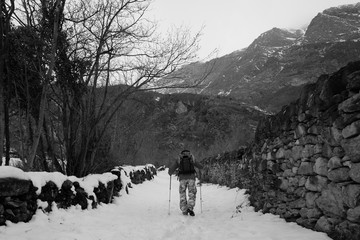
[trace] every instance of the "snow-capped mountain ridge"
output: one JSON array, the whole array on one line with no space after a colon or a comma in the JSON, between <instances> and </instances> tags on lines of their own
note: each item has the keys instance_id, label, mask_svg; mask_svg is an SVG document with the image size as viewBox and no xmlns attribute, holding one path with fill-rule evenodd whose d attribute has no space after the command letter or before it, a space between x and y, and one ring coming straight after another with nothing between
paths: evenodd
<instances>
[{"instance_id":1,"label":"snow-capped mountain ridge","mask_svg":"<svg viewBox=\"0 0 360 240\"><path fill-rule=\"evenodd\" d=\"M320 75L335 72L349 62L359 60L360 52L360 4L346 5L325 10L314 17L306 30L290 30L274 28L262 34L250 44L247 48L207 62L197 65L196 71L200 71L214 63L213 70L200 89L187 91L213 95L225 95L233 97L250 104L258 106L272 112L280 110L282 106L297 98L303 85L315 81ZM192 78L192 71L188 71L187 80Z\"/></svg>"}]
</instances>

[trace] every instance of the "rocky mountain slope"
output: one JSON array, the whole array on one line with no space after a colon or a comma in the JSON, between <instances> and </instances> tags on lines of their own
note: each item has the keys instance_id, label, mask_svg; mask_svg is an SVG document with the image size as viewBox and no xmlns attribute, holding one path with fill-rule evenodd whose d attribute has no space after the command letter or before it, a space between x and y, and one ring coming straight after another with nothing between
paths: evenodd
<instances>
[{"instance_id":1,"label":"rocky mountain slope","mask_svg":"<svg viewBox=\"0 0 360 240\"><path fill-rule=\"evenodd\" d=\"M104 151L109 154L110 158L118 164L130 164L137 165L152 162L158 166L173 161L181 149L188 148L200 159L218 154L225 151L230 151L248 143L253 139L258 120L265 114L259 110L245 104L240 104L237 100L226 97L214 97L187 93L179 94L162 94L151 92L141 92L134 95L117 114L108 132L104 146Z\"/></svg>"},{"instance_id":2,"label":"rocky mountain slope","mask_svg":"<svg viewBox=\"0 0 360 240\"><path fill-rule=\"evenodd\" d=\"M320 75L333 73L350 62L360 60L360 3L352 5L346 5L327 9L315 16L306 30L289 30L274 28L262 34L247 48L213 60L205 63L196 63L196 72L193 65L190 69L187 65L181 70L187 73L185 80L194 79L199 72L212 66L212 72L197 90L177 90L195 92L210 95L221 95L230 96L249 104L258 106L272 112L277 112L285 105L299 97L300 90L305 84L314 82Z\"/></svg>"}]
</instances>

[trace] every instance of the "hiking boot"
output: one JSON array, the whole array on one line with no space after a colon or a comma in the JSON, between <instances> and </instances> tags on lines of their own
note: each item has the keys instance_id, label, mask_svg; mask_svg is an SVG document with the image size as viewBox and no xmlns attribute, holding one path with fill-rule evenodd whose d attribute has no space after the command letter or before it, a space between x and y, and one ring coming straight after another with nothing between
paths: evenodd
<instances>
[{"instance_id":1,"label":"hiking boot","mask_svg":"<svg viewBox=\"0 0 360 240\"><path fill-rule=\"evenodd\" d=\"M188 211L184 211L186 212L182 212L183 215L188 215Z\"/></svg>"},{"instance_id":2,"label":"hiking boot","mask_svg":"<svg viewBox=\"0 0 360 240\"><path fill-rule=\"evenodd\" d=\"M187 211L190 216L195 216L195 212L194 214L193 210L188 209Z\"/></svg>"}]
</instances>

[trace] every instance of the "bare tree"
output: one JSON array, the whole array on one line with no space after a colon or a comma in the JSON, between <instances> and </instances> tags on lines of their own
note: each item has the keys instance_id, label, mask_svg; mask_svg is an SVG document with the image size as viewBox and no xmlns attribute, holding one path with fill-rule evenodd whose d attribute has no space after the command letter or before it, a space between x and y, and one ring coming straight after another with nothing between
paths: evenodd
<instances>
[{"instance_id":1,"label":"bare tree","mask_svg":"<svg viewBox=\"0 0 360 240\"><path fill-rule=\"evenodd\" d=\"M49 7L53 9L54 18L53 21L53 28L51 46L51 51L49 55L49 60L47 70L42 77L43 77L43 85L39 109L39 114L37 122L37 127L35 130L33 143L27 160L29 161L27 163L31 169L32 168L37 151L40 138L42 134L43 127L46 110L47 99L48 89L51 82L52 77L55 64L57 46L57 42L60 29L60 20L63 10L65 4L65 0L58 0L51 2L52 6ZM42 8L48 8L47 4L50 4L46 1L42 1Z\"/></svg>"},{"instance_id":2,"label":"bare tree","mask_svg":"<svg viewBox=\"0 0 360 240\"><path fill-rule=\"evenodd\" d=\"M200 34L191 36L189 31L183 31L178 29L164 39L156 34L156 25L143 17L149 6L149 0L107 0L96 2L81 0L69 3L66 8L66 21L64 25L68 44L62 48L59 63L56 68L58 84L61 90L54 88L54 100L61 109L58 111L61 115L63 129L62 136L65 147L66 165L67 173L82 176L90 172L95 164L96 156L101 145L105 133L117 112L128 97L135 92L149 90L159 81L172 73L182 65L190 62L195 58ZM110 86L116 84L120 84L115 93L109 94Z\"/></svg>"},{"instance_id":3,"label":"bare tree","mask_svg":"<svg viewBox=\"0 0 360 240\"><path fill-rule=\"evenodd\" d=\"M183 65L191 62L195 59L199 41L200 33L193 35L187 29L175 29L164 37L156 33L156 24L143 17L150 5L150 0L107 0L99 1L77 0L73 1L57 0L46 1L22 0L21 14L15 16L17 21L21 24L37 30L47 27L46 36L42 36L47 52L39 54L39 58L45 62L39 61L39 75L41 79L41 96L37 112L27 119L29 132L27 138L31 138L31 144L27 156L29 168L34 166L35 157L39 155L40 148L44 159L48 153L61 171L70 175L83 176L93 170L98 152L105 143L104 137L117 113L128 98L135 92L168 87L167 82L162 82L169 77L182 79L176 70ZM58 164L58 158L62 163Z\"/></svg>"},{"instance_id":4,"label":"bare tree","mask_svg":"<svg viewBox=\"0 0 360 240\"><path fill-rule=\"evenodd\" d=\"M6 133L7 139L7 152L6 165L9 165L9 138L8 125L9 127L8 120L8 114L7 105L4 98L4 94L8 91L7 87L8 85L5 76L6 64L6 60L8 56L8 51L9 37L11 18L14 12L15 5L14 0L0 0L0 160L2 161L3 154L3 150L5 122L7 122L7 129Z\"/></svg>"}]
</instances>

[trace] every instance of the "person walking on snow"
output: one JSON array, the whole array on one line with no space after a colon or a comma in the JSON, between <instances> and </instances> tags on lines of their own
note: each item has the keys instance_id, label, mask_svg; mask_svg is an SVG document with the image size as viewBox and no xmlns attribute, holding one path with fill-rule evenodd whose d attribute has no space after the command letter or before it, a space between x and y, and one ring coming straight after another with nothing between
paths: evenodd
<instances>
[{"instance_id":1,"label":"person walking on snow","mask_svg":"<svg viewBox=\"0 0 360 240\"><path fill-rule=\"evenodd\" d=\"M183 214L185 215L196 216L193 210L195 205L196 200L196 196L197 190L195 181L197 176L201 181L201 174L200 169L204 168L201 164L196 162L194 157L189 150L183 150L180 155L177 161L173 163L173 165L169 167L168 174L171 176L178 169L178 177L180 184L179 183L180 203L180 208ZM188 200L186 194L186 190L188 190ZM196 173L195 167L198 171L198 176Z\"/></svg>"}]
</instances>

